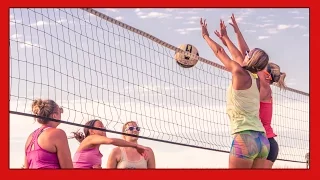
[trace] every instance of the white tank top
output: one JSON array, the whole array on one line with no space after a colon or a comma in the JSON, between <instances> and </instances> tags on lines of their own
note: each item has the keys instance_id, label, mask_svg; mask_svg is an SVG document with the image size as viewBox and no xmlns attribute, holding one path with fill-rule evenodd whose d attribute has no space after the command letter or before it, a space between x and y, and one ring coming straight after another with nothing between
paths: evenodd
<instances>
[{"instance_id":1,"label":"white tank top","mask_svg":"<svg viewBox=\"0 0 320 180\"><path fill-rule=\"evenodd\" d=\"M124 148L120 147L121 153L121 159L119 163L118 161L117 168L118 169L147 169L147 161L145 160L143 156L141 156L140 160L134 161L130 161L128 160L126 152Z\"/></svg>"}]
</instances>

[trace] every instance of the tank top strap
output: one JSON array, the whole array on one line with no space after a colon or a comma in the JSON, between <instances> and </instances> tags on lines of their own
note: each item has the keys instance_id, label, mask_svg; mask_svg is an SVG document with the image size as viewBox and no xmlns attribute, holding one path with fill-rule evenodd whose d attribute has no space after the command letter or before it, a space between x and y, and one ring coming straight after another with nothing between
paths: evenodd
<instances>
[{"instance_id":1,"label":"tank top strap","mask_svg":"<svg viewBox=\"0 0 320 180\"><path fill-rule=\"evenodd\" d=\"M121 161L127 161L127 156L124 148L123 147L119 147L121 151Z\"/></svg>"},{"instance_id":2,"label":"tank top strap","mask_svg":"<svg viewBox=\"0 0 320 180\"><path fill-rule=\"evenodd\" d=\"M26 149L26 153L30 151L34 141L36 132L40 129L38 129L34 130L34 132L32 134L32 138Z\"/></svg>"},{"instance_id":3,"label":"tank top strap","mask_svg":"<svg viewBox=\"0 0 320 180\"><path fill-rule=\"evenodd\" d=\"M34 143L38 136L40 131L42 130L42 127L37 129L32 133L32 138L28 146L27 147L26 151L29 152L30 152L32 147L34 144Z\"/></svg>"},{"instance_id":4,"label":"tank top strap","mask_svg":"<svg viewBox=\"0 0 320 180\"><path fill-rule=\"evenodd\" d=\"M27 152L30 152L33 145L34 145L34 149L38 149L39 147L38 142L38 138L43 131L51 127L42 126L44 127L41 127L37 129L33 132L32 139L27 148Z\"/></svg>"},{"instance_id":5,"label":"tank top strap","mask_svg":"<svg viewBox=\"0 0 320 180\"><path fill-rule=\"evenodd\" d=\"M258 74L254 73L251 72L247 70L247 71L251 77L252 81L254 81L259 78Z\"/></svg>"},{"instance_id":6,"label":"tank top strap","mask_svg":"<svg viewBox=\"0 0 320 180\"><path fill-rule=\"evenodd\" d=\"M257 81L259 78L258 74L250 72L251 71L247 71L249 74L251 78L252 82L252 84L250 88L248 89L257 88Z\"/></svg>"},{"instance_id":7,"label":"tank top strap","mask_svg":"<svg viewBox=\"0 0 320 180\"><path fill-rule=\"evenodd\" d=\"M36 138L34 140L35 150L37 148L38 150L39 147L38 142L38 138L42 132L49 128L50 128L52 127L48 127L44 126L44 127L39 128L39 130L37 134L36 133Z\"/></svg>"}]
</instances>

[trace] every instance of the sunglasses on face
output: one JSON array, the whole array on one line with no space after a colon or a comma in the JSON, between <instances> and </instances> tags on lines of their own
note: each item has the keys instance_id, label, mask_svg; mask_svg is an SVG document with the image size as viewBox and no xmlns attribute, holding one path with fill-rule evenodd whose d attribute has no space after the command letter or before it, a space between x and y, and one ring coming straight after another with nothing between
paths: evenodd
<instances>
[{"instance_id":1,"label":"sunglasses on face","mask_svg":"<svg viewBox=\"0 0 320 180\"><path fill-rule=\"evenodd\" d=\"M265 78L272 81L273 79L271 75L268 71L264 70L263 72L267 75L267 78Z\"/></svg>"},{"instance_id":2,"label":"sunglasses on face","mask_svg":"<svg viewBox=\"0 0 320 180\"><path fill-rule=\"evenodd\" d=\"M140 131L140 127L137 127L131 126L127 128L126 131L131 130L129 131L133 131L135 128L136 131Z\"/></svg>"},{"instance_id":3,"label":"sunglasses on face","mask_svg":"<svg viewBox=\"0 0 320 180\"><path fill-rule=\"evenodd\" d=\"M268 70L264 71L270 75L270 78L271 82L275 82L275 78L276 78L272 72L272 70L270 66L268 64L267 69Z\"/></svg>"}]
</instances>

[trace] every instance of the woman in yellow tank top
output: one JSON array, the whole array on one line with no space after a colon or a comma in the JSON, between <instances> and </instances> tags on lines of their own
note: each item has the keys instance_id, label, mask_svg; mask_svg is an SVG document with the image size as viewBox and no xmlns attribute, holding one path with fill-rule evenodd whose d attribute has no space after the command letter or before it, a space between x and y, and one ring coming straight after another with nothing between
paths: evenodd
<instances>
[{"instance_id":1,"label":"woman in yellow tank top","mask_svg":"<svg viewBox=\"0 0 320 180\"><path fill-rule=\"evenodd\" d=\"M248 52L244 58L241 53L230 40L227 34L226 27L223 21L220 21L220 34L217 30L215 32L227 47L231 54L233 59L232 61L222 47L210 38L207 28L206 20L202 21L202 18L200 22L202 29L202 35L216 56L224 65L228 71L232 73L232 81L227 91L227 111L230 121L231 132L234 137L231 147L229 158L229 168L263 168L269 152L270 145L265 133L264 128L259 118L260 95L259 92L259 81L257 73L265 69L269 61L269 58L266 52L258 48L256 48Z\"/></svg>"},{"instance_id":2,"label":"woman in yellow tank top","mask_svg":"<svg viewBox=\"0 0 320 180\"><path fill-rule=\"evenodd\" d=\"M260 119L265 128L266 134L270 144L270 148L266 163L264 168L272 168L272 167L278 156L279 148L277 141L275 139L276 135L271 126L272 118L272 108L273 100L272 96L271 83L283 90L286 88L285 81L286 73L280 72L280 66L274 63L269 62L265 70L257 73L259 77L260 81ZM230 24L233 28L237 38L239 48L242 55L245 56L246 52L250 50L239 28L235 17L232 13L231 19L232 23ZM217 31L216 34L219 38L220 36ZM243 62L238 62L241 63Z\"/></svg>"}]
</instances>

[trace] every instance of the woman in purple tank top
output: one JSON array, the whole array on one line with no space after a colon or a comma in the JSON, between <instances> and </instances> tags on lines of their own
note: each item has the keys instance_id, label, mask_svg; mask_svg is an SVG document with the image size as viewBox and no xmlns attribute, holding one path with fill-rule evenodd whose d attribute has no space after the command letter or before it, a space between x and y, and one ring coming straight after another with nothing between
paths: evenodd
<instances>
[{"instance_id":1,"label":"woman in purple tank top","mask_svg":"<svg viewBox=\"0 0 320 180\"><path fill-rule=\"evenodd\" d=\"M36 118L37 122L41 124L42 126L29 135L25 147L25 157L24 168L29 169L52 169L69 168L73 168L72 162L71 155L66 134L63 130L55 128L61 123L40 118ZM60 120L61 118L61 113L63 113L63 109L58 106L53 100L43 100L39 99L33 101L32 106L32 112L38 116Z\"/></svg>"},{"instance_id":2,"label":"woman in purple tank top","mask_svg":"<svg viewBox=\"0 0 320 180\"><path fill-rule=\"evenodd\" d=\"M84 134L80 132L74 132L74 138L80 142L80 145L75 154L73 158L73 167L76 168L86 169L97 168L101 168L101 163L102 155L99 150L100 145L105 144L111 144L115 146L126 147L131 147L136 148L139 153L145 156L147 148L138 144L125 141L120 139L114 138L108 138L105 131L98 130L92 129L84 128ZM103 123L99 120L90 120L84 125L98 128L105 129Z\"/></svg>"}]
</instances>

